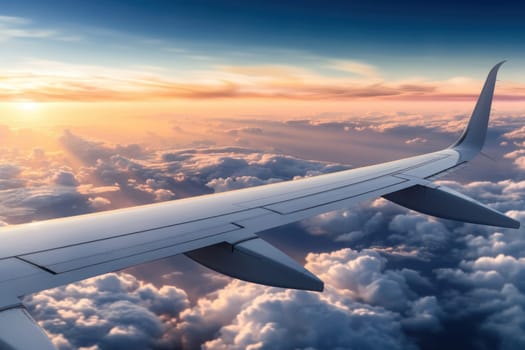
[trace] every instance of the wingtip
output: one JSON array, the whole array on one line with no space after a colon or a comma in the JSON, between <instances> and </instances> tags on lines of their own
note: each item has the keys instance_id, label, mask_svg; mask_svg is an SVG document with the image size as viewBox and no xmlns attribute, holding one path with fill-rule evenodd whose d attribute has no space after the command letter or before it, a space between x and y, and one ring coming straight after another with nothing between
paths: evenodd
<instances>
[{"instance_id":1,"label":"wingtip","mask_svg":"<svg viewBox=\"0 0 525 350\"><path fill-rule=\"evenodd\" d=\"M462 161L467 161L475 157L480 152L484 145L490 116L492 102L497 75L500 66L504 64L507 60L502 60L491 69L487 77L472 114L467 126L464 130L461 136L451 147L459 152Z\"/></svg>"},{"instance_id":2,"label":"wingtip","mask_svg":"<svg viewBox=\"0 0 525 350\"><path fill-rule=\"evenodd\" d=\"M503 60L499 62L493 67L493 71L495 68L496 70L500 68L503 64L507 62L507 60Z\"/></svg>"}]
</instances>

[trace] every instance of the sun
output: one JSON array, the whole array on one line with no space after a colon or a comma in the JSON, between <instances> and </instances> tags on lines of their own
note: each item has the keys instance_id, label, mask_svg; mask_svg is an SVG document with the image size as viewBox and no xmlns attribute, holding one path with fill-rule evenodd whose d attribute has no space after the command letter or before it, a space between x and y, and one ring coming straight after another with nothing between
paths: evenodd
<instances>
[{"instance_id":1,"label":"sun","mask_svg":"<svg viewBox=\"0 0 525 350\"><path fill-rule=\"evenodd\" d=\"M33 125L38 121L42 121L43 112L44 112L42 103L37 102L30 100L20 100L18 101L14 101L10 106L11 113L10 114L14 121L20 123L25 126L29 123Z\"/></svg>"},{"instance_id":2,"label":"sun","mask_svg":"<svg viewBox=\"0 0 525 350\"><path fill-rule=\"evenodd\" d=\"M29 112L34 111L38 109L38 103L31 101L24 101L20 102L17 102L17 108L19 108L21 110Z\"/></svg>"}]
</instances>

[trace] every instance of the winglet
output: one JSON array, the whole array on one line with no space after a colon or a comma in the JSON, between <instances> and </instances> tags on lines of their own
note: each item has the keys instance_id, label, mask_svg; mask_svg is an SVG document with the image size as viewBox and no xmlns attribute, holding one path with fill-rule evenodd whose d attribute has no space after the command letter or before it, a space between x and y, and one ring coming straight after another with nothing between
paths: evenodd
<instances>
[{"instance_id":1,"label":"winglet","mask_svg":"<svg viewBox=\"0 0 525 350\"><path fill-rule=\"evenodd\" d=\"M492 68L488 75L473 112L468 124L461 136L450 148L452 148L460 152L462 161L467 161L475 157L481 150L485 141L493 96L498 69L505 61L501 61Z\"/></svg>"}]
</instances>

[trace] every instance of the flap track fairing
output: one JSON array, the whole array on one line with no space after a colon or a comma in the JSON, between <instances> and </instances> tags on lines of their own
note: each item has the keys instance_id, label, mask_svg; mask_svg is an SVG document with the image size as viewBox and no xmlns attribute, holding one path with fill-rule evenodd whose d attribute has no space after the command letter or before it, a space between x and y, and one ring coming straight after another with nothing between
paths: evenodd
<instances>
[{"instance_id":1,"label":"flap track fairing","mask_svg":"<svg viewBox=\"0 0 525 350\"><path fill-rule=\"evenodd\" d=\"M192 251L184 254L197 262L209 268L228 276L255 283L278 287L317 291L322 291L324 286L322 281L291 258L281 251L260 238L255 238L232 245L225 242Z\"/></svg>"}]
</instances>

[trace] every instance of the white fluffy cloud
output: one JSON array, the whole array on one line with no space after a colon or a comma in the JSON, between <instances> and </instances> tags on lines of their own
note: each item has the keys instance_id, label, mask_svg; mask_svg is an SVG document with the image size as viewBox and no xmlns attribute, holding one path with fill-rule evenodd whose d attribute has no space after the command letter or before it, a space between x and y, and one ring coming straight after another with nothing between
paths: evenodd
<instances>
[{"instance_id":1,"label":"white fluffy cloud","mask_svg":"<svg viewBox=\"0 0 525 350\"><path fill-rule=\"evenodd\" d=\"M279 182L282 181L281 179L271 178L267 180L263 180L255 176L237 176L235 177L221 178L217 178L213 179L206 184L209 187L213 188L215 192L222 192L237 189L245 188L250 187Z\"/></svg>"},{"instance_id":2,"label":"white fluffy cloud","mask_svg":"<svg viewBox=\"0 0 525 350\"><path fill-rule=\"evenodd\" d=\"M99 197L89 198L89 202L92 207L97 210L100 209L102 209L106 207L111 204L111 201L106 198L98 196Z\"/></svg>"},{"instance_id":3,"label":"white fluffy cloud","mask_svg":"<svg viewBox=\"0 0 525 350\"><path fill-rule=\"evenodd\" d=\"M419 298L409 287L419 279L421 283L428 283L414 271L385 270L385 259L373 251L358 252L348 249L328 253L308 255L306 267L321 277L326 282L326 290L323 294L264 287L234 280L225 287L200 299L195 306L181 313L181 322L179 328L187 348L195 348L204 341L204 349L303 349L312 348L321 349L344 348L381 349L405 349L416 348L412 341L404 335L401 313L409 311L412 320L425 319L426 323L419 327L430 329L439 328L440 310L432 298Z\"/></svg>"},{"instance_id":4,"label":"white fluffy cloud","mask_svg":"<svg viewBox=\"0 0 525 350\"><path fill-rule=\"evenodd\" d=\"M189 305L186 293L178 288L171 286L158 287L138 280L129 274L108 274L102 276L46 291L27 298L25 302L30 311L47 331L60 350L93 347L97 349L133 349L168 348L164 335L169 329L169 320L177 318L179 313Z\"/></svg>"},{"instance_id":5,"label":"white fluffy cloud","mask_svg":"<svg viewBox=\"0 0 525 350\"><path fill-rule=\"evenodd\" d=\"M415 342L403 332L407 329L433 332L440 329L441 310L434 296L418 296L411 287L429 283L413 269L391 270L385 267L386 259L373 251L358 251L344 249L330 253L308 254L306 266L326 281L326 291L321 293L287 290L262 286L234 280L218 290L210 292L191 304L185 292L173 286L155 286L127 274L108 274L70 285L46 291L26 299L30 311L48 332L59 349L66 350L83 347L97 349L166 349L173 348L194 349L202 345L204 349L271 349L308 348L417 349Z\"/></svg>"},{"instance_id":6,"label":"white fluffy cloud","mask_svg":"<svg viewBox=\"0 0 525 350\"><path fill-rule=\"evenodd\" d=\"M9 164L0 165L0 191L4 190L0 197L1 219L11 223L19 223L33 220L80 214L132 205L137 205L257 185L338 170L340 166L332 164L304 160L288 156L266 153L238 147L215 147L166 151L151 150L138 145L112 145L85 139L66 130L60 139L67 155L43 152L40 148L25 156L15 152ZM67 161L68 154L73 156L74 162Z\"/></svg>"},{"instance_id":7,"label":"white fluffy cloud","mask_svg":"<svg viewBox=\"0 0 525 350\"><path fill-rule=\"evenodd\" d=\"M288 291L256 296L236 317L232 323L221 328L217 338L204 343L203 349L344 349L348 348L371 349L415 349L414 345L404 336L395 315L387 311L360 304L341 306L330 302L314 294L295 291Z\"/></svg>"}]
</instances>

